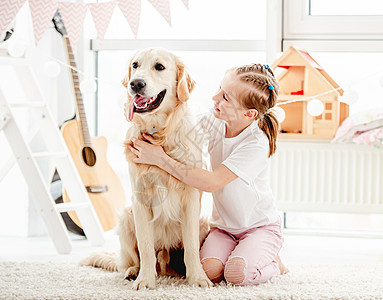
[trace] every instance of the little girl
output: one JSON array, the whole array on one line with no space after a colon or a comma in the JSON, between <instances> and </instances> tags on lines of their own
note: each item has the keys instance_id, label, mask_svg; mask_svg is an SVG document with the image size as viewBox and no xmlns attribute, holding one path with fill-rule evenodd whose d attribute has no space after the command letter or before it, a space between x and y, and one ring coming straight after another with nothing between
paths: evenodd
<instances>
[{"instance_id":1,"label":"little girl","mask_svg":"<svg viewBox=\"0 0 383 300\"><path fill-rule=\"evenodd\" d=\"M224 279L229 283L240 285L254 285L266 282L273 276L286 273L288 269L282 264L278 255L282 245L281 221L274 204L274 199L270 186L268 177L270 156L274 154L276 149L276 141L279 125L276 117L270 109L277 104L278 84L268 65L254 64L234 68L227 71L214 98L214 113L201 118L200 125L210 134L208 147L212 171L187 166L173 159L166 154L161 146L133 139L133 147L128 148L138 157L133 161L140 163L156 165L183 182L200 190L213 193L213 211L210 221L211 229L200 251L201 262L206 273L211 281L218 282ZM154 141L150 135L143 135L150 142Z\"/></svg>"}]
</instances>

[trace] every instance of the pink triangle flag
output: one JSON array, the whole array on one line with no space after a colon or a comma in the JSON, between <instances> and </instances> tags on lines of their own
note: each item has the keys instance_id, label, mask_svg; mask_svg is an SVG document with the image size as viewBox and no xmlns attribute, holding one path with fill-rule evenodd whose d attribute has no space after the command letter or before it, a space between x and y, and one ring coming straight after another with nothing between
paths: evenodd
<instances>
[{"instance_id":1,"label":"pink triangle flag","mask_svg":"<svg viewBox=\"0 0 383 300\"><path fill-rule=\"evenodd\" d=\"M111 19L116 3L115 1L109 1L111 2L107 2L88 4L88 5L94 21L96 27L98 38L101 42L103 40Z\"/></svg>"},{"instance_id":2,"label":"pink triangle flag","mask_svg":"<svg viewBox=\"0 0 383 300\"><path fill-rule=\"evenodd\" d=\"M59 2L59 7L66 30L71 44L73 48L75 48L83 28L83 23L87 9L87 5L83 3L75 2Z\"/></svg>"},{"instance_id":3,"label":"pink triangle flag","mask_svg":"<svg viewBox=\"0 0 383 300\"><path fill-rule=\"evenodd\" d=\"M163 16L170 26L171 26L170 7L169 0L148 0L162 16Z\"/></svg>"},{"instance_id":4,"label":"pink triangle flag","mask_svg":"<svg viewBox=\"0 0 383 300\"><path fill-rule=\"evenodd\" d=\"M37 45L43 35L54 15L58 7L58 3L57 0L41 0L37 1L29 0L29 3L32 20L35 39L35 44Z\"/></svg>"},{"instance_id":5,"label":"pink triangle flag","mask_svg":"<svg viewBox=\"0 0 383 300\"><path fill-rule=\"evenodd\" d=\"M1 0L0 3L0 35L3 33L15 18L21 7L22 7L26 0Z\"/></svg>"},{"instance_id":6,"label":"pink triangle flag","mask_svg":"<svg viewBox=\"0 0 383 300\"><path fill-rule=\"evenodd\" d=\"M118 5L121 11L129 24L130 27L135 36L135 38L137 38L141 9L141 0L118 0Z\"/></svg>"},{"instance_id":7,"label":"pink triangle flag","mask_svg":"<svg viewBox=\"0 0 383 300\"><path fill-rule=\"evenodd\" d=\"M186 7L188 10L189 8L189 0L182 0L182 1Z\"/></svg>"}]
</instances>

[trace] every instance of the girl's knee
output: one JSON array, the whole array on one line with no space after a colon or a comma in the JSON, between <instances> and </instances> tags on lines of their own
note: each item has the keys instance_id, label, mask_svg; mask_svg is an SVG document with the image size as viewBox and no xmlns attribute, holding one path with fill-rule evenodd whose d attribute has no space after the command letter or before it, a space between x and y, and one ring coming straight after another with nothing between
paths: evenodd
<instances>
[{"instance_id":1,"label":"girl's knee","mask_svg":"<svg viewBox=\"0 0 383 300\"><path fill-rule=\"evenodd\" d=\"M228 260L225 267L224 272L224 276L228 284L229 283L236 284L242 284L245 278L245 268L246 264L244 259L240 257L235 257L233 258Z\"/></svg>"},{"instance_id":2,"label":"girl's knee","mask_svg":"<svg viewBox=\"0 0 383 300\"><path fill-rule=\"evenodd\" d=\"M224 270L224 265L219 259L213 258L208 258L204 260L203 259L202 264L203 268L207 276L212 282L216 283L220 282L223 278Z\"/></svg>"}]
</instances>

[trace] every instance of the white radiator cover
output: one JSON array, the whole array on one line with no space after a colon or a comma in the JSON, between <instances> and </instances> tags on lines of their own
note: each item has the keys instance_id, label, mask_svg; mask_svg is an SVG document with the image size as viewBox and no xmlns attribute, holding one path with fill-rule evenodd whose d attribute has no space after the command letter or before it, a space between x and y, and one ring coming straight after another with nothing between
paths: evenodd
<instances>
[{"instance_id":1,"label":"white radiator cover","mask_svg":"<svg viewBox=\"0 0 383 300\"><path fill-rule=\"evenodd\" d=\"M278 141L276 154L272 156L270 172L271 186L275 196L278 210L285 211L328 212L361 213L383 213L383 149L378 149L371 146L354 144L333 144L329 141L283 140Z\"/></svg>"}]
</instances>

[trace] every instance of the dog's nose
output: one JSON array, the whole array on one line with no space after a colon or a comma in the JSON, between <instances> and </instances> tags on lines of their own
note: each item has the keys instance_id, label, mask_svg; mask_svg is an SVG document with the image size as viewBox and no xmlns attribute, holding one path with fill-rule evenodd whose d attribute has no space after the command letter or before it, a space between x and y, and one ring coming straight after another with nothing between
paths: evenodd
<instances>
[{"instance_id":1,"label":"dog's nose","mask_svg":"<svg viewBox=\"0 0 383 300\"><path fill-rule=\"evenodd\" d=\"M135 79L137 80L132 80L130 83L131 89L135 92L137 93L143 90L146 85L145 81L141 79Z\"/></svg>"}]
</instances>

